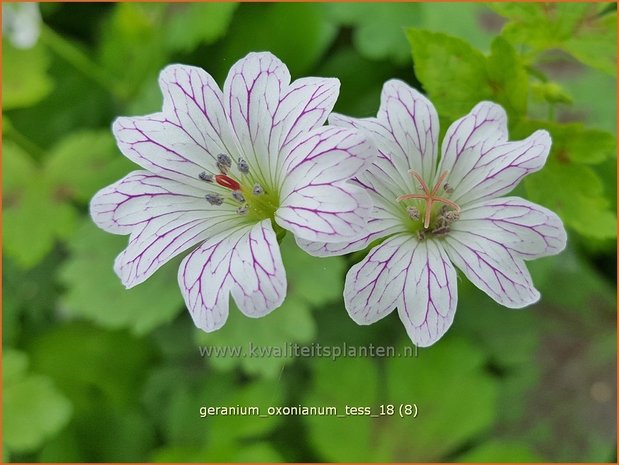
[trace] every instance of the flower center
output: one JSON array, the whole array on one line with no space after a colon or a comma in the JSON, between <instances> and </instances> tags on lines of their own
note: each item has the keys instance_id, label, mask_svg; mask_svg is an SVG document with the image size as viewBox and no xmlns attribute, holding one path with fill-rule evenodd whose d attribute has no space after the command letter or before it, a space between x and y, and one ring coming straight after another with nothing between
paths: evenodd
<instances>
[{"instance_id":1,"label":"flower center","mask_svg":"<svg viewBox=\"0 0 619 465\"><path fill-rule=\"evenodd\" d=\"M400 196L395 200L398 202L405 202L408 218L412 221L411 230L416 233L419 239L424 239L427 233L436 236L441 236L446 234L449 230L451 224L459 219L461 207L444 196L454 192L445 181L448 171L443 172L431 190L419 173L414 170L410 170L409 173L416 178L423 193L413 193Z\"/></svg>"},{"instance_id":2,"label":"flower center","mask_svg":"<svg viewBox=\"0 0 619 465\"><path fill-rule=\"evenodd\" d=\"M234 166L231 157L226 154L218 154L216 164L217 172L210 172L204 171L198 174L199 179L210 185L204 199L213 206L220 206L224 204L231 204L236 207L236 213L251 222L261 221L268 218L274 220L274 215L279 205L279 195L278 191L267 186L257 173L252 173L249 166L245 160L239 158ZM277 229L277 224L273 221L273 227Z\"/></svg>"}]
</instances>

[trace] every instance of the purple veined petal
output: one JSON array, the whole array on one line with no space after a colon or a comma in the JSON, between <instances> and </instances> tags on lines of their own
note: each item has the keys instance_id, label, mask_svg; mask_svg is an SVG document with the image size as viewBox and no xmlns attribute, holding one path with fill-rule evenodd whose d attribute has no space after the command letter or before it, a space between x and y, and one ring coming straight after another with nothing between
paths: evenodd
<instances>
[{"instance_id":1,"label":"purple veined petal","mask_svg":"<svg viewBox=\"0 0 619 465\"><path fill-rule=\"evenodd\" d=\"M511 254L516 255L525 260L529 260L546 256L558 254L565 249L567 240L566 231L560 218L553 212L541 206L518 197L505 197L496 199L484 200L469 205L461 211L460 219L451 226L452 231L462 231L481 235L504 245L509 248Z\"/></svg>"},{"instance_id":2,"label":"purple veined petal","mask_svg":"<svg viewBox=\"0 0 619 465\"><path fill-rule=\"evenodd\" d=\"M408 171L413 169L421 174L425 179L431 180L435 173L438 149L439 120L435 109L427 98L403 82L395 79L386 82L382 90L380 107L377 118L356 119L333 113L329 119L330 123L338 126L358 128L366 132L376 144L379 151L375 164L378 168L377 173L391 183L399 195L410 192L416 187Z\"/></svg>"},{"instance_id":3,"label":"purple veined petal","mask_svg":"<svg viewBox=\"0 0 619 465\"><path fill-rule=\"evenodd\" d=\"M412 342L418 346L425 347L432 345L442 337L452 324L456 310L458 297L457 290L457 274L443 247L434 240L425 240L410 246L412 250L405 271L405 276L402 286L401 299L398 305L398 314L405 327Z\"/></svg>"},{"instance_id":4,"label":"purple veined petal","mask_svg":"<svg viewBox=\"0 0 619 465\"><path fill-rule=\"evenodd\" d=\"M275 173L280 169L281 157L271 156L275 154L286 153L303 134L319 127L324 124L338 97L340 85L339 80L334 78L321 78L309 77L295 80L285 91L274 115L269 141L269 158L271 172Z\"/></svg>"},{"instance_id":5,"label":"purple veined petal","mask_svg":"<svg viewBox=\"0 0 619 465\"><path fill-rule=\"evenodd\" d=\"M356 179L356 184L365 189L373 203L373 204L365 230L357 238L344 242L338 243L334 243L307 241L296 237L296 241L299 247L311 255L321 257L342 255L364 249L373 241L391 235L406 231L406 227L400 214L394 212L394 205L392 199L386 199L371 186L364 184Z\"/></svg>"},{"instance_id":6,"label":"purple veined petal","mask_svg":"<svg viewBox=\"0 0 619 465\"><path fill-rule=\"evenodd\" d=\"M436 175L448 170L447 182L454 192L450 196L451 200L461 205L478 200L497 197L511 191L526 175L539 170L544 166L551 146L551 140L547 131L539 130L524 140L507 142L507 117L502 107L490 102L482 102L474 107L469 114L453 123L447 131L442 148L442 159Z\"/></svg>"},{"instance_id":7,"label":"purple veined petal","mask_svg":"<svg viewBox=\"0 0 619 465\"><path fill-rule=\"evenodd\" d=\"M149 171L181 182L200 186L199 173L206 169L213 169L215 165L215 157L220 153L235 154L238 149L225 115L222 94L212 77L202 69L183 65L170 65L161 72L159 80L164 99L163 112L141 117L120 117L113 123L113 131L120 149L125 156Z\"/></svg>"},{"instance_id":8,"label":"purple veined petal","mask_svg":"<svg viewBox=\"0 0 619 465\"><path fill-rule=\"evenodd\" d=\"M349 270L346 277L344 292L344 299L346 308L350 316L357 324L368 325L380 320L393 311L400 301L406 273L416 242L410 234L399 234L388 239L381 244L373 248L365 258Z\"/></svg>"},{"instance_id":9,"label":"purple veined petal","mask_svg":"<svg viewBox=\"0 0 619 465\"><path fill-rule=\"evenodd\" d=\"M449 257L456 267L460 269L472 283L500 304L509 308L521 308L539 301L540 295L534 285L522 258L511 252L510 248L494 238L491 234L487 237L482 234L469 231L452 231L443 240L444 247Z\"/></svg>"},{"instance_id":10,"label":"purple veined petal","mask_svg":"<svg viewBox=\"0 0 619 465\"><path fill-rule=\"evenodd\" d=\"M126 287L130 288L144 281L165 263L174 257L211 236L238 224L240 219L234 210L225 206L213 207L206 202L200 190L145 171L134 171L119 181L99 191L93 198L90 205L91 216L96 224L105 231L117 234L131 234L127 248L116 258L114 269Z\"/></svg>"},{"instance_id":11,"label":"purple veined petal","mask_svg":"<svg viewBox=\"0 0 619 465\"><path fill-rule=\"evenodd\" d=\"M285 64L272 54L267 52L256 53L252 52L232 66L224 84L224 106L232 128L238 140L242 154L252 168L258 170L264 181L272 185L276 174L269 161L269 157L278 155L269 152L271 133L282 97L287 92L290 82L290 74Z\"/></svg>"},{"instance_id":12,"label":"purple veined petal","mask_svg":"<svg viewBox=\"0 0 619 465\"><path fill-rule=\"evenodd\" d=\"M179 270L179 284L187 306L196 326L208 332L219 329L227 319L230 292L241 311L248 316L255 317L264 316L281 305L286 295L286 277L277 240L270 221L265 220L260 223L239 228L212 237L184 259Z\"/></svg>"},{"instance_id":13,"label":"purple veined petal","mask_svg":"<svg viewBox=\"0 0 619 465\"><path fill-rule=\"evenodd\" d=\"M365 325L371 324L390 314L397 305L399 315L412 341L419 346L429 346L438 340L452 324L457 304L456 274L455 270L441 246L430 240L418 242L411 234L401 234L388 239L383 243L372 249L365 259L351 268L346 277L344 296L346 308L352 319L359 324Z\"/></svg>"},{"instance_id":14,"label":"purple veined petal","mask_svg":"<svg viewBox=\"0 0 619 465\"><path fill-rule=\"evenodd\" d=\"M370 160L375 156L375 149L360 132L353 130L326 126L307 133L303 138L299 139L285 160L280 196L280 207L276 212L275 218L279 225L291 231L299 238L312 241L331 242L343 242L357 237L364 231L371 206L371 202L367 192L348 181L365 168Z\"/></svg>"}]
</instances>

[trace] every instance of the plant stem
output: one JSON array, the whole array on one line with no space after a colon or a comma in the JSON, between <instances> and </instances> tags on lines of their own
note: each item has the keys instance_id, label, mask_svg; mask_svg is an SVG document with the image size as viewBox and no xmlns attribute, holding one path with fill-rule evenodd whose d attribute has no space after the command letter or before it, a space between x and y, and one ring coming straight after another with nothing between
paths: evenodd
<instances>
[{"instance_id":1,"label":"plant stem","mask_svg":"<svg viewBox=\"0 0 619 465\"><path fill-rule=\"evenodd\" d=\"M88 57L85 53L68 40L58 34L49 27L42 25L41 32L41 40L53 51L71 65L105 89L117 98L122 99L123 95L113 78L102 68Z\"/></svg>"}]
</instances>

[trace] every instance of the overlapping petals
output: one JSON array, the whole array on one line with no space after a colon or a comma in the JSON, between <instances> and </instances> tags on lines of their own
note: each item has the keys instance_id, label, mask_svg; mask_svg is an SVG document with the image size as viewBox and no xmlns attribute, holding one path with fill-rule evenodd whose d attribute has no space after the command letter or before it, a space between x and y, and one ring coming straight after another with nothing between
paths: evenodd
<instances>
[{"instance_id":1,"label":"overlapping petals","mask_svg":"<svg viewBox=\"0 0 619 465\"><path fill-rule=\"evenodd\" d=\"M99 192L90 203L93 220L104 230L117 234L130 234L129 245L117 258L114 269L128 288L141 283L171 258L198 245L184 260L179 272L179 283L196 325L208 331L218 329L226 320L230 293L243 313L255 317L262 316L281 304L286 294L286 281L272 220L295 234L297 240L318 240L331 243L351 241L364 232L371 204L367 193L348 181L364 170L375 154L375 148L359 130L323 126L339 94L339 80L329 78L302 78L292 82L287 67L271 53L251 53L231 68L222 91L211 76L200 68L173 64L163 69L159 80L163 95L162 112L140 117L120 117L113 123L113 131L122 153L143 168ZM269 194L268 202L258 209L265 218L247 217L242 195L235 194L238 204L234 204L231 186L237 185L249 171L252 179L246 187L251 192L255 184ZM214 185L215 175L223 174L222 169L236 172L222 184ZM242 159L246 171L235 170ZM222 153L228 167L221 168Z\"/></svg>"}]
</instances>

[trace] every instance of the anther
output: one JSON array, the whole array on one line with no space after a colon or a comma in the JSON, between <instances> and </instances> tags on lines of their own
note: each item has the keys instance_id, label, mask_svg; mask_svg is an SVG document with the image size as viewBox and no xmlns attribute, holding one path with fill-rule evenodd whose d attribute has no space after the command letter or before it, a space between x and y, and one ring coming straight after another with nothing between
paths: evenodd
<instances>
[{"instance_id":1,"label":"anther","mask_svg":"<svg viewBox=\"0 0 619 465\"><path fill-rule=\"evenodd\" d=\"M249 166L247 162L243 159L242 158L238 158L237 165L238 170L243 174L248 174L249 172Z\"/></svg>"},{"instance_id":2,"label":"anther","mask_svg":"<svg viewBox=\"0 0 619 465\"><path fill-rule=\"evenodd\" d=\"M423 241L425 238L425 234L424 230L418 230L416 234L416 236L418 241Z\"/></svg>"},{"instance_id":3,"label":"anther","mask_svg":"<svg viewBox=\"0 0 619 465\"><path fill-rule=\"evenodd\" d=\"M444 218L450 223L452 223L460 219L460 214L457 210L451 210L444 213Z\"/></svg>"},{"instance_id":4,"label":"anther","mask_svg":"<svg viewBox=\"0 0 619 465\"><path fill-rule=\"evenodd\" d=\"M412 206L408 206L410 207L407 207L407 212L411 220L416 221L420 219L420 212L418 208Z\"/></svg>"},{"instance_id":5,"label":"anther","mask_svg":"<svg viewBox=\"0 0 619 465\"><path fill-rule=\"evenodd\" d=\"M214 178L212 174L208 174L204 171L199 174L199 179L206 182L212 183Z\"/></svg>"},{"instance_id":6,"label":"anther","mask_svg":"<svg viewBox=\"0 0 619 465\"><path fill-rule=\"evenodd\" d=\"M216 193L206 193L205 198L211 205L218 206L222 205L224 200L222 196L220 194Z\"/></svg>"},{"instance_id":7,"label":"anther","mask_svg":"<svg viewBox=\"0 0 619 465\"><path fill-rule=\"evenodd\" d=\"M447 183L445 183L443 187L444 191L448 194L452 194L454 191L454 189Z\"/></svg>"},{"instance_id":8,"label":"anther","mask_svg":"<svg viewBox=\"0 0 619 465\"><path fill-rule=\"evenodd\" d=\"M219 153L221 154L217 155L217 162L228 167L229 169L231 166L232 162L231 158L227 155L223 153Z\"/></svg>"},{"instance_id":9,"label":"anther","mask_svg":"<svg viewBox=\"0 0 619 465\"><path fill-rule=\"evenodd\" d=\"M237 190L232 192L232 197L237 201L241 203L243 203L245 202L245 198L241 191L240 191Z\"/></svg>"},{"instance_id":10,"label":"anther","mask_svg":"<svg viewBox=\"0 0 619 465\"><path fill-rule=\"evenodd\" d=\"M249 208L247 204L245 204L237 208L236 213L240 215L244 215L247 214Z\"/></svg>"},{"instance_id":11,"label":"anther","mask_svg":"<svg viewBox=\"0 0 619 465\"><path fill-rule=\"evenodd\" d=\"M435 236L442 236L447 234L450 230L448 226L447 225L443 225L435 228L431 231L431 234Z\"/></svg>"},{"instance_id":12,"label":"anther","mask_svg":"<svg viewBox=\"0 0 619 465\"><path fill-rule=\"evenodd\" d=\"M252 191L253 195L261 195L264 193L264 189L259 184L255 184Z\"/></svg>"}]
</instances>

